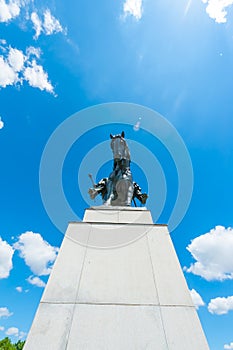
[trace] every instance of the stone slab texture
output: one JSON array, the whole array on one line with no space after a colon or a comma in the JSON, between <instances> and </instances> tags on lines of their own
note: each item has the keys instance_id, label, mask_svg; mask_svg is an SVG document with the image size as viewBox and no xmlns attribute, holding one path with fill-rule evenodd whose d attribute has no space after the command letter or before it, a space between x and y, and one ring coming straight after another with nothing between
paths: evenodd
<instances>
[{"instance_id":1,"label":"stone slab texture","mask_svg":"<svg viewBox=\"0 0 233 350\"><path fill-rule=\"evenodd\" d=\"M87 208L82 222L73 222L69 224L57 259L44 292L25 345L24 350L132 350L205 350L209 348L175 251L166 225L153 224L151 213L144 208L106 207Z\"/></svg>"}]
</instances>

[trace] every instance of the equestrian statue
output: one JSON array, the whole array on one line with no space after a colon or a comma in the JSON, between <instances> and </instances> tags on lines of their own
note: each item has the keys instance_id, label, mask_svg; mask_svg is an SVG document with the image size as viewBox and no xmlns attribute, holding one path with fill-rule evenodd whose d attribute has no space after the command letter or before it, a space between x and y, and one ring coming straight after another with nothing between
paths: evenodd
<instances>
[{"instance_id":1,"label":"equestrian statue","mask_svg":"<svg viewBox=\"0 0 233 350\"><path fill-rule=\"evenodd\" d=\"M132 174L130 168L130 162L131 162L129 149L124 137L125 137L124 130L121 134L115 135L110 134L111 142L111 147L113 154L113 170L108 178L102 178L96 185L94 182L91 175L89 173L89 177L91 178L93 187L89 189L88 193L93 200L98 194L101 194L103 200L103 204L107 206L131 206L132 199L136 207L135 197L143 204L145 204L148 197L147 193L142 193L140 187L137 183L133 181Z\"/></svg>"}]
</instances>

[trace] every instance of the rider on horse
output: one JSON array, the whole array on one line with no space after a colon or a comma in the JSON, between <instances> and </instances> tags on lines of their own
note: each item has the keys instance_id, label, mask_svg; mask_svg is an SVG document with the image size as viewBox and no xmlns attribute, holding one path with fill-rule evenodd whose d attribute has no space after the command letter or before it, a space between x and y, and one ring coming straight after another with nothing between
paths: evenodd
<instances>
[{"instance_id":1,"label":"rider on horse","mask_svg":"<svg viewBox=\"0 0 233 350\"><path fill-rule=\"evenodd\" d=\"M142 193L141 189L137 183L132 181L132 176L130 168L130 154L129 149L126 142L124 138L125 135L123 131L120 135L114 135L110 134L111 140L111 146L113 153L114 160L113 169L112 173L109 176L109 178L104 178L100 180L97 184L93 184L93 188L90 188L88 192L92 200L99 194L101 194L103 201L105 205L109 205L130 206L132 199L135 204L135 197L143 204L145 204L148 197L147 193Z\"/></svg>"}]
</instances>

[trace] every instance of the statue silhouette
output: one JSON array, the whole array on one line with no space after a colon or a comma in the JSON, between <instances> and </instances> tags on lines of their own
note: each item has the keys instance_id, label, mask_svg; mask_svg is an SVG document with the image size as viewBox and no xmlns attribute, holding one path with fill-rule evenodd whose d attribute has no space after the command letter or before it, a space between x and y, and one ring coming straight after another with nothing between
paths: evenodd
<instances>
[{"instance_id":1,"label":"statue silhouette","mask_svg":"<svg viewBox=\"0 0 233 350\"><path fill-rule=\"evenodd\" d=\"M124 137L125 137L124 130L121 134L115 135L110 134L111 142L111 147L113 154L113 170L110 174L108 178L103 178L95 185L93 181L93 187L89 189L88 193L93 200L98 194L101 194L103 200L103 204L107 206L131 206L132 199L136 206L135 199L136 198L143 204L145 204L148 197L147 193L142 193L140 187L137 183L133 181L131 172L130 167L130 152L127 144Z\"/></svg>"}]
</instances>

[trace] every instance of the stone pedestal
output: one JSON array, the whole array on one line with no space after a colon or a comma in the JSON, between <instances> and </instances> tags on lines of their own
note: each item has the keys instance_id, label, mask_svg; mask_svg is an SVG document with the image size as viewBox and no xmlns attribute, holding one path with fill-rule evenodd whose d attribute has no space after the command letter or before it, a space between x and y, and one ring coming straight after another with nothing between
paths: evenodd
<instances>
[{"instance_id":1,"label":"stone pedestal","mask_svg":"<svg viewBox=\"0 0 233 350\"><path fill-rule=\"evenodd\" d=\"M125 350L135 349L140 350L209 350L204 334L181 269L166 225L153 224L150 212L144 208L102 207L86 209L83 222L73 222L69 225L57 259L43 295L26 343L24 350Z\"/></svg>"}]
</instances>

